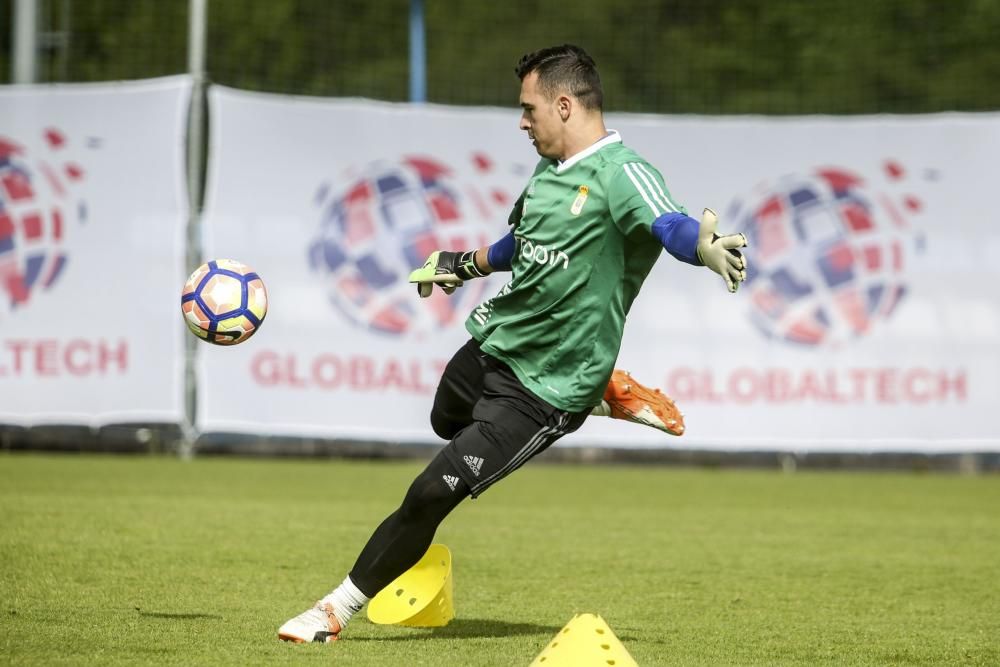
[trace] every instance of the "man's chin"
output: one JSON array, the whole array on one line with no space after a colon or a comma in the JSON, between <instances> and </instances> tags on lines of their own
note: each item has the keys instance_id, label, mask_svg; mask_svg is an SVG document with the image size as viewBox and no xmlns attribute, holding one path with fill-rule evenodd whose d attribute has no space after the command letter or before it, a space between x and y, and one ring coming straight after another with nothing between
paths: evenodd
<instances>
[{"instance_id":1,"label":"man's chin","mask_svg":"<svg viewBox=\"0 0 1000 667\"><path fill-rule=\"evenodd\" d=\"M549 159L557 159L553 156L545 153L542 149L537 142L532 142L533 145L536 151L541 157Z\"/></svg>"}]
</instances>

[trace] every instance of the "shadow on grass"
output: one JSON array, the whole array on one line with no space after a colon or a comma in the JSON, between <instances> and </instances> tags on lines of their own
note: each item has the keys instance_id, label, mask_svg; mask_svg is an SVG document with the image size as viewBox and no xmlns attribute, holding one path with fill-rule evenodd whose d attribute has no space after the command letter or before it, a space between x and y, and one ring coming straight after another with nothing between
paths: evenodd
<instances>
[{"instance_id":1,"label":"shadow on grass","mask_svg":"<svg viewBox=\"0 0 1000 667\"><path fill-rule=\"evenodd\" d=\"M220 615L201 613L178 613L156 612L136 610L141 617L149 618L171 620L198 620L211 619L220 620L224 617Z\"/></svg>"},{"instance_id":2,"label":"shadow on grass","mask_svg":"<svg viewBox=\"0 0 1000 667\"><path fill-rule=\"evenodd\" d=\"M539 635L552 636L560 630L562 626L556 626L526 623L515 623L492 619L454 619L446 626L438 628L409 628L404 631L397 627L387 627L388 634L365 638L351 637L351 641L411 641L415 639L450 639L473 638L490 638L506 636L531 635Z\"/></svg>"}]
</instances>

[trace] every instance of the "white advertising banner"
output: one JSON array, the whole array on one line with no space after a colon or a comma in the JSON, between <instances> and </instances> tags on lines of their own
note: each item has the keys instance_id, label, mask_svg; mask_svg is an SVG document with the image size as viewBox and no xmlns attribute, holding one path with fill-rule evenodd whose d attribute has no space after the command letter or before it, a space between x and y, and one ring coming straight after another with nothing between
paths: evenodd
<instances>
[{"instance_id":1,"label":"white advertising banner","mask_svg":"<svg viewBox=\"0 0 1000 667\"><path fill-rule=\"evenodd\" d=\"M187 202L184 183L184 132L190 85L188 77L180 77L128 83L0 87L0 422L27 425L43 423L177 422L183 415L183 327L179 319L178 295L183 279Z\"/></svg>"},{"instance_id":2,"label":"white advertising banner","mask_svg":"<svg viewBox=\"0 0 1000 667\"><path fill-rule=\"evenodd\" d=\"M664 253L630 312L618 365L673 395L686 414L688 433L677 439L644 427L595 416L561 445L826 451L847 450L963 451L1000 449L1000 432L990 414L1000 403L1000 300L996 296L1000 226L988 196L996 180L1000 140L999 115L777 119L751 118L676 118L610 114L607 124L662 171L671 192L697 218L705 205L718 210L723 232L743 231L750 240L748 282L733 296L711 271L679 263ZM212 139L204 228L206 257L232 257L253 266L268 285L272 309L256 338L235 348L200 346L199 425L207 429L434 443L427 416L442 367L466 338L465 315L504 284L502 275L468 283L450 298L439 292L422 301L405 278L435 248L466 250L506 234L506 217L538 158L518 125L519 111L290 98L215 88L210 93Z\"/></svg>"}]
</instances>

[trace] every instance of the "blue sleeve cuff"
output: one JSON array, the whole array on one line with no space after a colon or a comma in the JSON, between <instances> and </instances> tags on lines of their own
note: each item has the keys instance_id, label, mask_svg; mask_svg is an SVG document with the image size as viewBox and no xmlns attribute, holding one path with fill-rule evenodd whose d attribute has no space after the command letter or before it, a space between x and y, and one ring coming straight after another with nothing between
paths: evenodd
<instances>
[{"instance_id":1,"label":"blue sleeve cuff","mask_svg":"<svg viewBox=\"0 0 1000 667\"><path fill-rule=\"evenodd\" d=\"M511 270L515 247L515 238L513 232L510 232L502 238L491 245L488 249L487 260L489 264L494 270L507 271Z\"/></svg>"},{"instance_id":2,"label":"blue sleeve cuff","mask_svg":"<svg viewBox=\"0 0 1000 667\"><path fill-rule=\"evenodd\" d=\"M673 212L664 214L655 220L651 227L651 232L661 243L668 253L680 261L702 267L702 262L698 259L696 250L699 231L699 222L685 214Z\"/></svg>"}]
</instances>

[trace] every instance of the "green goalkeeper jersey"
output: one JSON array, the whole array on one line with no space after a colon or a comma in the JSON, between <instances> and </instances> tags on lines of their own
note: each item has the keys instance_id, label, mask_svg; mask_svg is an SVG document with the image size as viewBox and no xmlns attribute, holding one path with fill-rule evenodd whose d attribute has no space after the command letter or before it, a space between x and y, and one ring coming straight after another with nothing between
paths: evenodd
<instances>
[{"instance_id":1,"label":"green goalkeeper jersey","mask_svg":"<svg viewBox=\"0 0 1000 667\"><path fill-rule=\"evenodd\" d=\"M587 410L600 402L618 356L626 316L642 284L664 247L650 231L654 220L662 214L686 211L673 202L659 172L632 150L624 146L616 131L563 163L543 158L510 215L516 240L511 279L495 296L474 309L465 326L485 352L507 363L527 389L555 407L572 413Z\"/></svg>"}]
</instances>

